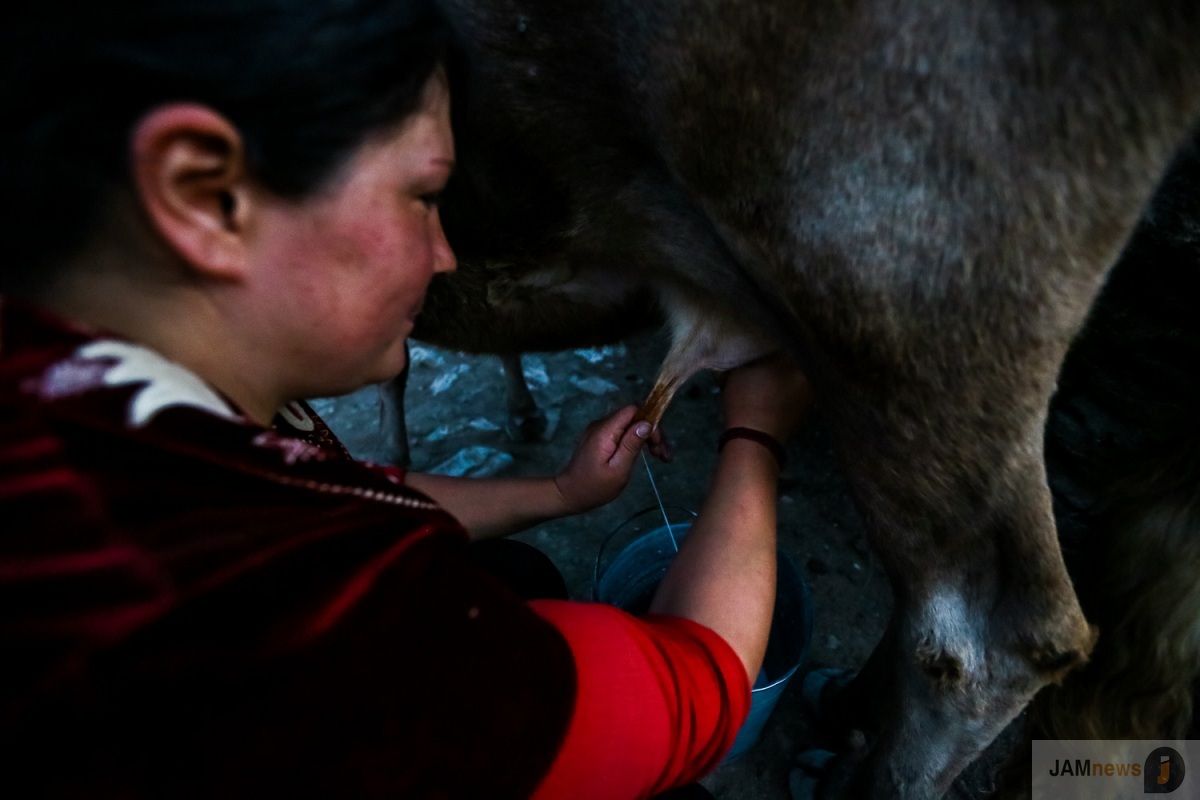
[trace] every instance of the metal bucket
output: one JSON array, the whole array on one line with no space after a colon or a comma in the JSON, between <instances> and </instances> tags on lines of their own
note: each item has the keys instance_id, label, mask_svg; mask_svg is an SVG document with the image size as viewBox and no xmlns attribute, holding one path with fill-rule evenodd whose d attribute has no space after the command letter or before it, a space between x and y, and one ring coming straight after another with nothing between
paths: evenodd
<instances>
[{"instance_id":1,"label":"metal bucket","mask_svg":"<svg viewBox=\"0 0 1200 800\"><path fill-rule=\"evenodd\" d=\"M774 614L763 666L752 688L750 711L723 763L739 757L757 742L763 727L788 683L799 667L808 649L813 627L811 598L808 587L793 559L780 549L777 554L777 588ZM618 533L636 531L638 519L650 512L659 512L656 508L641 512L610 533L601 545L595 564L592 594L594 600L617 606L634 614L645 613L677 550L665 523L638 535L601 570L601 562L608 542ZM691 526L690 522L670 523L670 530L676 541L684 538Z\"/></svg>"}]
</instances>

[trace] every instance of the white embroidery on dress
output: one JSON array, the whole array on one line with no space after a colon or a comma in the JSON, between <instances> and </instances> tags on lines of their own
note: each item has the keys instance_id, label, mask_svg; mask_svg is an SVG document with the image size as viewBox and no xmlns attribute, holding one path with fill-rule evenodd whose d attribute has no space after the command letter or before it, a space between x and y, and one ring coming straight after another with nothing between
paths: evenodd
<instances>
[{"instance_id":1,"label":"white embroidery on dress","mask_svg":"<svg viewBox=\"0 0 1200 800\"><path fill-rule=\"evenodd\" d=\"M104 377L110 365L101 361L80 361L73 357L53 365L38 379L31 380L29 384L23 386L23 390L35 392L43 399L49 400L81 393L104 385Z\"/></svg>"},{"instance_id":2,"label":"white embroidery on dress","mask_svg":"<svg viewBox=\"0 0 1200 800\"><path fill-rule=\"evenodd\" d=\"M290 425L294 428L302 432L311 432L315 430L315 424L312 418L309 416L301 405L293 401L286 404L278 409L277 413Z\"/></svg>"},{"instance_id":3,"label":"white embroidery on dress","mask_svg":"<svg viewBox=\"0 0 1200 800\"><path fill-rule=\"evenodd\" d=\"M38 392L42 397L49 399L75 394L103 386L115 387L139 383L145 384L131 399L128 410L128 424L134 427L144 427L159 411L172 406L189 406L226 418L236 420L242 418L213 389L193 373L145 347L115 340L100 340L83 346L69 359L53 365L44 375Z\"/></svg>"},{"instance_id":4,"label":"white embroidery on dress","mask_svg":"<svg viewBox=\"0 0 1200 800\"><path fill-rule=\"evenodd\" d=\"M251 442L257 446L275 449L281 452L286 464L293 465L299 461L324 460L324 453L316 446L292 437L280 435L272 431L265 431L255 437Z\"/></svg>"}]
</instances>

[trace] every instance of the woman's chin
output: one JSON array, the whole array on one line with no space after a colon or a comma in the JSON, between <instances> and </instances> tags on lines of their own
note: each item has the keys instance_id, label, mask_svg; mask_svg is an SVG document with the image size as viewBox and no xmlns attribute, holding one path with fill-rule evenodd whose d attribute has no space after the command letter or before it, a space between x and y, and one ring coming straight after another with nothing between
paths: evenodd
<instances>
[{"instance_id":1,"label":"woman's chin","mask_svg":"<svg viewBox=\"0 0 1200 800\"><path fill-rule=\"evenodd\" d=\"M352 371L343 372L337 380L330 381L323 396L338 396L351 393L360 389L390 381L399 376L408 364L408 353L405 339L401 339L399 343L388 349L369 362L360 364Z\"/></svg>"},{"instance_id":2,"label":"woman's chin","mask_svg":"<svg viewBox=\"0 0 1200 800\"><path fill-rule=\"evenodd\" d=\"M394 379L403 373L408 364L408 356L407 339L403 339L397 348L390 350L380 362L374 376L363 385L387 382Z\"/></svg>"}]
</instances>

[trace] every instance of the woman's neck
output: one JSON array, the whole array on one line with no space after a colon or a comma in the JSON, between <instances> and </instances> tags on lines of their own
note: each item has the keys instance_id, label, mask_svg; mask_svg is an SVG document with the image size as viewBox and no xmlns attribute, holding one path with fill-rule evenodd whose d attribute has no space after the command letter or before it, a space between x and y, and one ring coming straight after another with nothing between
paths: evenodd
<instances>
[{"instance_id":1,"label":"woman's neck","mask_svg":"<svg viewBox=\"0 0 1200 800\"><path fill-rule=\"evenodd\" d=\"M269 364L259 363L254 345L240 337L236 314L228 313L221 286L197 285L182 271L175 277L160 271L131 269L94 262L85 269L71 269L31 298L34 302L61 316L116 335L149 348L189 370L233 401L249 419L268 427L278 408L290 399L284 392L273 391Z\"/></svg>"}]
</instances>

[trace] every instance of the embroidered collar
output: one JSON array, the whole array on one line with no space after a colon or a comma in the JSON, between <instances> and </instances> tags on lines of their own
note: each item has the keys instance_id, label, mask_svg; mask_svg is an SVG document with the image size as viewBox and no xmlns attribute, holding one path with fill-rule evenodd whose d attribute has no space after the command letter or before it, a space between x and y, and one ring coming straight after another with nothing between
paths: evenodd
<instances>
[{"instance_id":1,"label":"embroidered collar","mask_svg":"<svg viewBox=\"0 0 1200 800\"><path fill-rule=\"evenodd\" d=\"M143 346L113 339L103 339L83 345L68 358L54 364L41 375L36 391L42 399L53 400L102 388L141 384L130 398L127 408L126 424L132 428L144 428L160 411L173 406L192 407L223 418L241 421L246 419L204 381L184 367Z\"/></svg>"},{"instance_id":2,"label":"embroidered collar","mask_svg":"<svg viewBox=\"0 0 1200 800\"><path fill-rule=\"evenodd\" d=\"M264 428L246 417L233 403L191 371L148 348L70 323L22 302L0 297L0 395L14 391L36 402L47 414L104 434L219 465L281 484L332 495L347 496L420 510L441 510L432 500L403 484L403 471L352 461L328 427L302 403L289 403L277 418L278 429Z\"/></svg>"}]
</instances>

